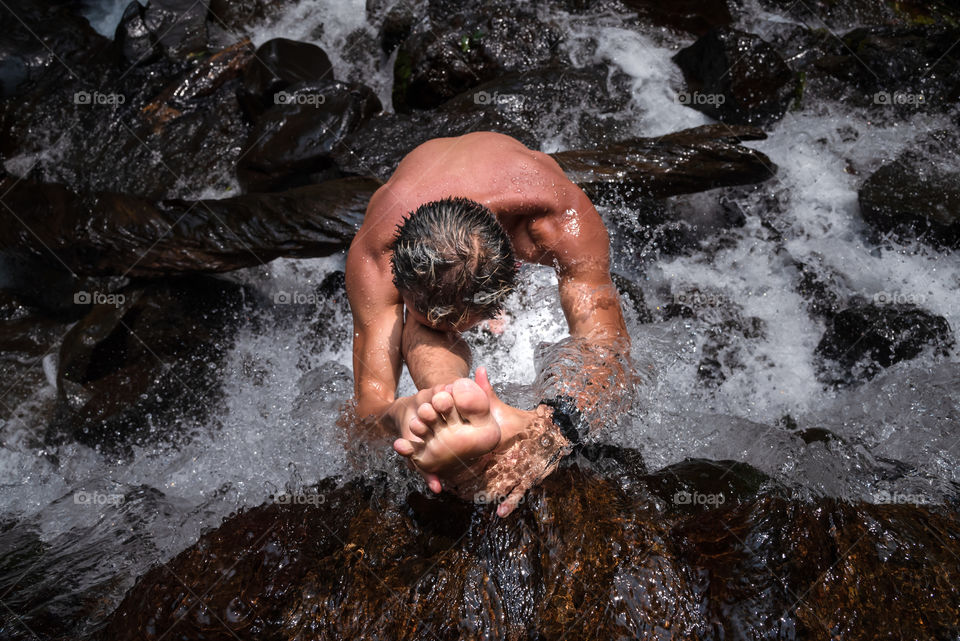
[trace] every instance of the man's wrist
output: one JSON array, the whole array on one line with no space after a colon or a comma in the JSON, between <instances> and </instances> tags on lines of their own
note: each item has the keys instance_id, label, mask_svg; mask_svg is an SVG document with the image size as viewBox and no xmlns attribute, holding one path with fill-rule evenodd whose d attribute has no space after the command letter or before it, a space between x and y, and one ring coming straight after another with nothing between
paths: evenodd
<instances>
[{"instance_id":1,"label":"man's wrist","mask_svg":"<svg viewBox=\"0 0 960 641\"><path fill-rule=\"evenodd\" d=\"M551 422L567 441L574 447L580 446L589 432L589 426L583 415L577 407L572 397L562 395L541 400L539 405L548 408Z\"/></svg>"}]
</instances>

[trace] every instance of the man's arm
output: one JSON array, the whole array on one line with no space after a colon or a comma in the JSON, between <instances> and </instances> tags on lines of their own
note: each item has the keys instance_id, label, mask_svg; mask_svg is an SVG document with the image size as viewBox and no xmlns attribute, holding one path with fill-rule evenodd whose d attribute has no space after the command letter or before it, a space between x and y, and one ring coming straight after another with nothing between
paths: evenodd
<instances>
[{"instance_id":1,"label":"man's arm","mask_svg":"<svg viewBox=\"0 0 960 641\"><path fill-rule=\"evenodd\" d=\"M389 279L390 269L388 259L379 254L358 234L348 253L346 268L346 288L354 324L353 349L354 385L358 416L365 417L371 415L380 416L396 399L396 391L402 367L401 342L403 327L403 306L399 294Z\"/></svg>"},{"instance_id":2,"label":"man's arm","mask_svg":"<svg viewBox=\"0 0 960 641\"><path fill-rule=\"evenodd\" d=\"M558 278L560 301L572 337L610 344L629 340L616 288L610 277L609 238L605 225L587 196L576 185L570 185L570 196L559 204L560 214L551 216L536 232L536 240L544 246L547 260L554 265Z\"/></svg>"}]
</instances>

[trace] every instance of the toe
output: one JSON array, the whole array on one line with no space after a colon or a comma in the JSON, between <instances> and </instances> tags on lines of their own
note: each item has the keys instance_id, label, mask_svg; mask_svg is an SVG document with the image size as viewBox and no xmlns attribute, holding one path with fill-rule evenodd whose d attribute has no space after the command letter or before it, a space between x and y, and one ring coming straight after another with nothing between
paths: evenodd
<instances>
[{"instance_id":1,"label":"toe","mask_svg":"<svg viewBox=\"0 0 960 641\"><path fill-rule=\"evenodd\" d=\"M411 419L409 426L411 434L422 438L431 432L430 427L418 417L415 417Z\"/></svg>"},{"instance_id":2,"label":"toe","mask_svg":"<svg viewBox=\"0 0 960 641\"><path fill-rule=\"evenodd\" d=\"M454 382L452 395L455 405L461 416L470 421L482 420L488 418L490 413L490 405L486 394L472 379L464 378Z\"/></svg>"},{"instance_id":3,"label":"toe","mask_svg":"<svg viewBox=\"0 0 960 641\"><path fill-rule=\"evenodd\" d=\"M431 402L434 409L446 423L455 423L460 421L460 417L455 405L454 397L449 393L444 391L435 395Z\"/></svg>"},{"instance_id":4,"label":"toe","mask_svg":"<svg viewBox=\"0 0 960 641\"><path fill-rule=\"evenodd\" d=\"M402 438L399 438L394 441L393 446L394 448L400 455L409 457L418 450L410 440Z\"/></svg>"}]
</instances>

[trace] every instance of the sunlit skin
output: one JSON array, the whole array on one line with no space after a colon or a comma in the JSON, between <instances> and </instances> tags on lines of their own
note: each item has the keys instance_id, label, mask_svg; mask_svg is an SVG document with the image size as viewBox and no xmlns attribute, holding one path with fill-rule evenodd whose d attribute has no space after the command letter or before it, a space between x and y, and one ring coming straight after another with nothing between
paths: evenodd
<instances>
[{"instance_id":1,"label":"sunlit skin","mask_svg":"<svg viewBox=\"0 0 960 641\"><path fill-rule=\"evenodd\" d=\"M609 274L609 242L606 228L586 195L566 177L554 160L504 135L479 131L461 137L435 139L422 144L404 158L391 178L371 198L363 224L352 242L347 258L346 285L354 320L353 366L357 412L362 417L373 416L389 434L395 434L394 449L418 470L435 493L482 468L491 453L500 453L524 439L540 437L544 430L556 430L540 409L522 410L501 402L492 389L486 369L480 366L471 380L471 353L459 334L487 319L470 316L457 325L433 325L411 303L410 295L394 287L389 246L398 224L419 205L452 196L466 197L489 207L510 237L518 260L553 267L557 273L561 305L572 336L608 343L629 341L617 295ZM528 460L530 472L520 479L497 510L504 517L514 509L526 490L542 477L552 453L543 451L542 466ZM395 394L404 362L419 392L399 399Z\"/></svg>"}]
</instances>

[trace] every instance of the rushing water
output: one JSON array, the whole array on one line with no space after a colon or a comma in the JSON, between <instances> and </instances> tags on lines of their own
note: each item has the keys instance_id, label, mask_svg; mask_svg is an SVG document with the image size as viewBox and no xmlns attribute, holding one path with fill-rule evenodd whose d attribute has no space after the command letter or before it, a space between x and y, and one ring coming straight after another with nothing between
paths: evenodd
<instances>
[{"instance_id":1,"label":"rushing water","mask_svg":"<svg viewBox=\"0 0 960 641\"><path fill-rule=\"evenodd\" d=\"M600 210L613 230L614 270L640 283L650 308L657 309L695 289L708 298L717 320L754 317L762 320L762 336L730 336L728 348L740 362L717 388L698 382L697 367L710 331L705 321L678 319L641 324L631 309L627 312L635 363L649 375L636 409L609 432L610 440L641 448L651 470L691 457L741 460L769 473L802 494L873 500L882 492L900 492L934 503L957 498L960 479L960 409L955 391L960 385L960 359L955 348L946 358L929 354L895 366L860 388L828 391L814 377L813 353L825 326L809 314L797 289L798 261L839 277L841 295L870 299L880 292L909 296L960 329L960 261L954 253L868 242L855 194L864 177L930 131L953 128L949 118L920 111L906 122L885 122L844 104L819 101L786 115L762 142L750 143L779 166L778 176L758 189L723 192L745 214L745 226L706 235L703 252L667 257L629 237L638 212L625 207ZM210 423L195 425L187 437L135 450L132 460L118 460L75 443L42 449L33 437L56 392L48 381L20 408L32 421L3 424L0 454L0 547L21 551L7 562L33 581L20 581L29 595L53 594L44 614L105 616L143 570L178 553L237 509L259 505L277 493L309 486L330 475L349 473L336 414L351 394L349 316L344 300L332 305L288 314L284 308L256 312L263 318L242 329L222 370L225 405ZM592 16L555 15L568 32L565 45L575 63L609 62L629 77L632 100L620 119L638 136L657 135L710 122L705 116L676 102L682 79L669 57L690 39L628 27L619 15L606 13ZM470 335L476 363L485 365L510 398L520 398L535 376L534 353L539 342L560 340L566 331L551 270L525 267L522 286L508 305L508 328L499 338L477 330ZM338 76L366 82L389 104L392 60L380 57L361 1L319 10L306 1L249 33L256 44L277 36L313 41L329 51ZM230 276L259 288L271 301L278 292L311 292L331 272L343 269L344 256L310 260L280 260ZM563 125L580 106L574 100L554 106L554 115L540 123L543 151L574 147L583 142ZM676 204L710 219L720 207L719 192L676 198ZM806 445L781 419L788 414L800 428L826 428L841 438ZM756 9L745 27L762 35L786 19ZM119 6L90 17L107 34L119 16ZM414 389L405 372L400 392Z\"/></svg>"}]
</instances>

